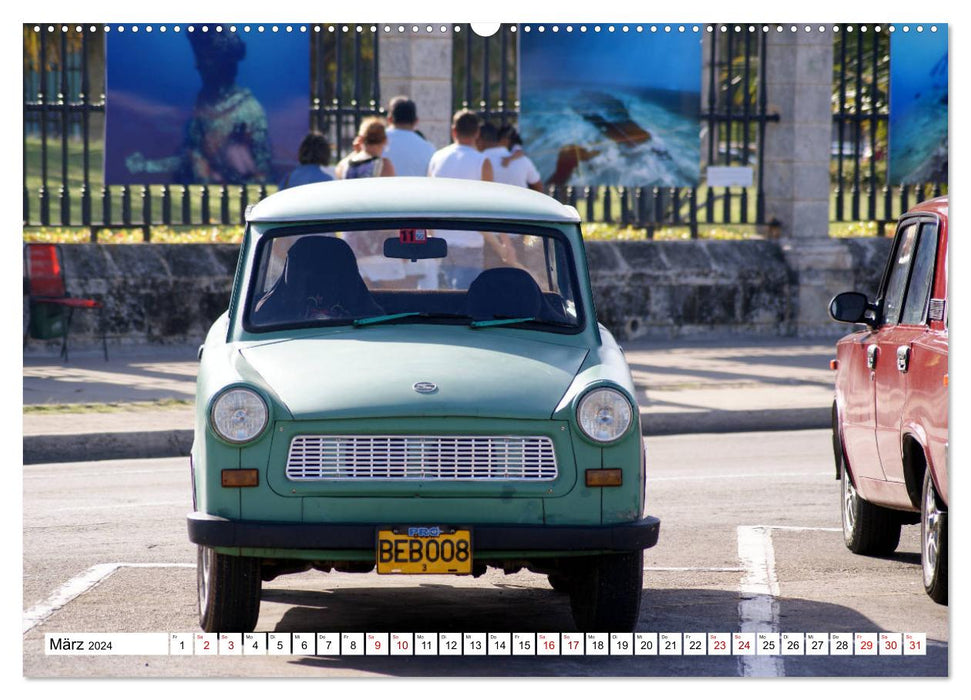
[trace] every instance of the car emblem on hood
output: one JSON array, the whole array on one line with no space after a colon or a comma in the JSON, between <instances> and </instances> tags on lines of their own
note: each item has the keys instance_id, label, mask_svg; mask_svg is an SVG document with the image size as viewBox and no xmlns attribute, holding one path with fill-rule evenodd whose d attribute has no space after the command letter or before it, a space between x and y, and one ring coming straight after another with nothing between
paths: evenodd
<instances>
[{"instance_id":1,"label":"car emblem on hood","mask_svg":"<svg viewBox=\"0 0 971 700\"><path fill-rule=\"evenodd\" d=\"M431 382L423 382L416 382L412 387L416 392L424 394L430 394L436 392L438 388L436 384Z\"/></svg>"}]
</instances>

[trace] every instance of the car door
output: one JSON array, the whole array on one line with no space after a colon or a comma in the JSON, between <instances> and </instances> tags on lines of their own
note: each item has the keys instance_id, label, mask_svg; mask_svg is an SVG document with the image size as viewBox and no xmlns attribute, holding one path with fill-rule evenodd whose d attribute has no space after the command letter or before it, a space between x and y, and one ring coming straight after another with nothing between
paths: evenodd
<instances>
[{"instance_id":1,"label":"car door","mask_svg":"<svg viewBox=\"0 0 971 700\"><path fill-rule=\"evenodd\" d=\"M932 472L938 496L944 503L948 503L948 477L947 473L948 413L948 340L947 307L949 303L947 287L947 218L942 218L939 224L936 272L924 320L927 329L913 345L910 367L907 376L907 397L904 412L904 428L918 436L925 448L928 465ZM919 497L920 483L912 482L913 495Z\"/></svg>"},{"instance_id":2,"label":"car door","mask_svg":"<svg viewBox=\"0 0 971 700\"><path fill-rule=\"evenodd\" d=\"M847 460L858 488L862 485L860 479L884 480L876 445L875 431L873 373L868 365L868 349L872 344L877 332L868 328L856 332L840 340L837 346L837 356L839 367L837 386L841 433Z\"/></svg>"},{"instance_id":3,"label":"car door","mask_svg":"<svg viewBox=\"0 0 971 700\"><path fill-rule=\"evenodd\" d=\"M920 217L905 220L901 225L896 242L880 311L880 326L868 349L869 354L876 345L875 355L871 362L873 372L875 435L881 465L887 481L904 483L901 443L901 430L908 387L908 378L915 361L915 345L928 333L927 312L934 275L938 241L938 226L936 218Z\"/></svg>"}]
</instances>

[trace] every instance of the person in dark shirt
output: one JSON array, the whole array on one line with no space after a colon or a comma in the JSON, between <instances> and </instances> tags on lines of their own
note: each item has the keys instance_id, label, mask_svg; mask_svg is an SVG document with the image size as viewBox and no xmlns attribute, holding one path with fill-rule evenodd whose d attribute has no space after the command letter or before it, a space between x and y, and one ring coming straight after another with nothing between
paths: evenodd
<instances>
[{"instance_id":1,"label":"person in dark shirt","mask_svg":"<svg viewBox=\"0 0 971 700\"><path fill-rule=\"evenodd\" d=\"M317 131L311 131L305 136L299 148L298 159L300 165L288 174L280 184L280 189L314 183L330 181L334 179L333 175L328 172L326 167L330 159L330 147L324 135Z\"/></svg>"}]
</instances>

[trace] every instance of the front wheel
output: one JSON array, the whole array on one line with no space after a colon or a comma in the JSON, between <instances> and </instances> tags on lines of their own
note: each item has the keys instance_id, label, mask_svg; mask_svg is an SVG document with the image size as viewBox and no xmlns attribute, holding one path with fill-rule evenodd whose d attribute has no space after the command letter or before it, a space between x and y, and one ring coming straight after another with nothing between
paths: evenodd
<instances>
[{"instance_id":1,"label":"front wheel","mask_svg":"<svg viewBox=\"0 0 971 700\"><path fill-rule=\"evenodd\" d=\"M259 559L218 554L211 548L199 546L197 558L197 589L200 626L206 632L252 632L258 620L262 585Z\"/></svg>"},{"instance_id":2,"label":"front wheel","mask_svg":"<svg viewBox=\"0 0 971 700\"><path fill-rule=\"evenodd\" d=\"M845 543L848 549L857 554L884 555L894 553L899 543L901 524L900 518L895 511L872 504L860 497L850 479L844 462L841 477L842 526Z\"/></svg>"},{"instance_id":3,"label":"front wheel","mask_svg":"<svg viewBox=\"0 0 971 700\"><path fill-rule=\"evenodd\" d=\"M571 578L570 593L571 608L576 626L581 632L630 632L634 630L639 616L643 585L643 553L638 551L629 553L601 555L584 559Z\"/></svg>"},{"instance_id":4,"label":"front wheel","mask_svg":"<svg viewBox=\"0 0 971 700\"><path fill-rule=\"evenodd\" d=\"M921 557L924 587L931 599L940 604L948 604L947 556L947 511L943 509L935 489L930 469L926 469L923 483L921 518Z\"/></svg>"}]
</instances>

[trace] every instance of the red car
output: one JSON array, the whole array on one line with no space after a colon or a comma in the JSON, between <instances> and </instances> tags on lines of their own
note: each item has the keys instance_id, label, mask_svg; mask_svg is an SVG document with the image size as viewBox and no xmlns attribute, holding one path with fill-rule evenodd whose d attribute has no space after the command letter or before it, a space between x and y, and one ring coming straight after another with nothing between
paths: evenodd
<instances>
[{"instance_id":1,"label":"red car","mask_svg":"<svg viewBox=\"0 0 971 700\"><path fill-rule=\"evenodd\" d=\"M938 603L947 604L948 420L948 346L947 299L948 201L945 196L920 204L900 218L890 257L875 300L855 291L839 294L830 302L830 315L837 321L866 325L837 343L835 402L833 406L833 439L837 478L841 480L843 533L847 548L858 554L889 554L898 547L901 525L921 523L921 558L925 591Z\"/></svg>"}]
</instances>

